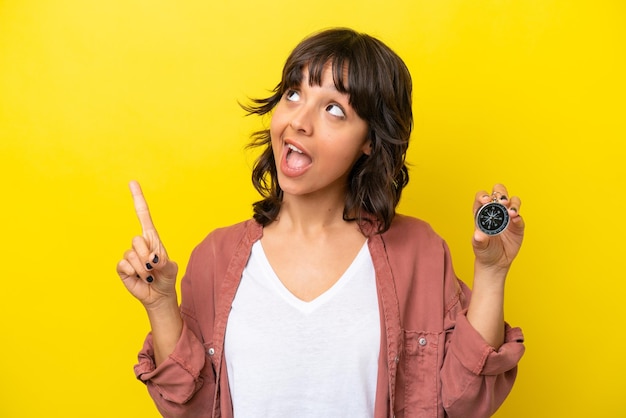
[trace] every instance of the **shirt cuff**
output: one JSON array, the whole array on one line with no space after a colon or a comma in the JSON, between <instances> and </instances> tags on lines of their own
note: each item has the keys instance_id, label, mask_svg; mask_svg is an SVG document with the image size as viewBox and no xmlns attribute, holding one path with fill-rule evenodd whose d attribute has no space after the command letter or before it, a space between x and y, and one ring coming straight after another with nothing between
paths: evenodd
<instances>
[{"instance_id":1,"label":"shirt cuff","mask_svg":"<svg viewBox=\"0 0 626 418\"><path fill-rule=\"evenodd\" d=\"M466 316L466 311L462 311L457 317L453 336L450 343L450 350L464 367L477 375L498 375L513 369L521 358L525 350L523 333L520 328L512 328L505 323L505 342L497 351L489 345L469 322Z\"/></svg>"},{"instance_id":2,"label":"shirt cuff","mask_svg":"<svg viewBox=\"0 0 626 418\"><path fill-rule=\"evenodd\" d=\"M155 364L151 333L147 336L143 348L138 356L138 364L133 368L138 379L147 384L154 387L163 399L181 404L187 402L200 388L203 382L200 372L204 366L206 357L204 346L188 327L184 324L180 338L171 354L157 368Z\"/></svg>"}]
</instances>

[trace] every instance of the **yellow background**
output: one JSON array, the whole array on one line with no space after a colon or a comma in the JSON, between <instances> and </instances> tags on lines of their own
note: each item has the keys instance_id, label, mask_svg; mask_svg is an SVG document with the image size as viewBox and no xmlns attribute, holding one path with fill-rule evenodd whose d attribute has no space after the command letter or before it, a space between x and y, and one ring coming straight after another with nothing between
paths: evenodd
<instances>
[{"instance_id":1,"label":"yellow background","mask_svg":"<svg viewBox=\"0 0 626 418\"><path fill-rule=\"evenodd\" d=\"M245 117L236 102L263 95L278 82L283 61L296 43L311 32L330 26L349 26L381 38L405 59L414 77L415 129L409 156L413 174L399 210L428 220L451 246L458 275L471 283L472 198L477 190L501 181L523 200L522 212L528 223L525 245L509 276L506 307L508 321L524 328L528 347L513 392L496 417L626 417L624 279L624 164L626 73L626 3L620 0L520 0L327 1L304 2L243 0L238 2L139 0L0 0L0 281L0 417L157 417L157 413L143 386L135 380L131 368L149 325L140 306L125 290L114 272L117 261L139 230L126 183L135 178L142 183L156 223L171 255L184 267L191 250L211 229L249 217L255 194L248 179L253 155L243 149L250 133L264 121Z\"/></svg>"}]
</instances>

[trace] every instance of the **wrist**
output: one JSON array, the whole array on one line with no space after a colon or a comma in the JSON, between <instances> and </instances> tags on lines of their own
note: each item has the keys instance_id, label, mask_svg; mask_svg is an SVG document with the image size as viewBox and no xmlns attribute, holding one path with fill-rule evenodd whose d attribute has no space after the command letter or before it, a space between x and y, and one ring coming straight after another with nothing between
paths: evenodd
<instances>
[{"instance_id":1,"label":"wrist","mask_svg":"<svg viewBox=\"0 0 626 418\"><path fill-rule=\"evenodd\" d=\"M478 278L493 282L504 282L508 274L510 266L491 265L486 265L476 260L474 264L474 276L475 280Z\"/></svg>"},{"instance_id":2,"label":"wrist","mask_svg":"<svg viewBox=\"0 0 626 418\"><path fill-rule=\"evenodd\" d=\"M145 301L143 304L144 308L148 313L162 311L171 309L174 306L178 306L178 297L176 291L168 292L161 292L153 288L152 290L153 294L149 301Z\"/></svg>"},{"instance_id":3,"label":"wrist","mask_svg":"<svg viewBox=\"0 0 626 418\"><path fill-rule=\"evenodd\" d=\"M149 305L145 305L144 307L148 316L151 321L156 320L163 320L169 318L180 318L180 310L176 296L174 295L173 297L169 297L161 299L160 300Z\"/></svg>"}]
</instances>

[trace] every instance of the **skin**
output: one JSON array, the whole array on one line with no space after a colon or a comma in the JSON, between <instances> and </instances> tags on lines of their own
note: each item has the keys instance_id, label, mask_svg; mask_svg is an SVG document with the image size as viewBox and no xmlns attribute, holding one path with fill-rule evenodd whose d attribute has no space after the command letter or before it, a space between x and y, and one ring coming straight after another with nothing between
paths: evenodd
<instances>
[{"instance_id":1,"label":"skin","mask_svg":"<svg viewBox=\"0 0 626 418\"><path fill-rule=\"evenodd\" d=\"M309 86L306 82L296 90L288 91L274 110L270 128L273 150L278 166L278 179L284 194L282 206L277 220L265 227L261 242L272 267L285 286L297 297L305 301L311 301L329 289L348 267L366 240L354 222L345 222L342 218L348 171L361 155L370 151L370 143L367 137L367 122L359 118L349 104L349 96L337 92L328 69L324 73L321 86ZM151 218L148 206L138 183L133 181L129 185L143 234L132 239L132 246L117 265L117 272L127 289L145 308L151 324L156 364L161 364L173 350L182 332L182 321L179 311L175 287L178 265L169 259ZM506 277L512 262L520 250L524 233L524 222L519 213L521 202L517 196L498 200L508 208L510 219L509 227L498 236L489 236L476 229L472 241L475 256L473 293L467 314L470 323L493 348L498 349L504 341L504 292ZM310 163L297 169L289 168L285 162L288 145L295 146L310 158ZM490 202L495 191L501 197L509 197L506 187L496 183L491 193L477 192L473 207L473 214L484 204ZM303 80L308 80L308 74L304 74Z\"/></svg>"},{"instance_id":2,"label":"skin","mask_svg":"<svg viewBox=\"0 0 626 418\"><path fill-rule=\"evenodd\" d=\"M149 318L153 335L155 361L157 365L161 364L173 350L182 332L182 319L179 312L175 286L178 269L177 264L169 259L152 221L147 203L143 195L140 185L132 180L130 187L136 213L142 228L142 235L132 238L132 248L126 251L123 259L117 264L117 272L126 288L145 308Z\"/></svg>"},{"instance_id":3,"label":"skin","mask_svg":"<svg viewBox=\"0 0 626 418\"><path fill-rule=\"evenodd\" d=\"M499 202L507 207L510 219L507 229L502 233L496 236L488 236L478 229L474 231L472 244L475 256L474 267L474 276L471 301L467 313L468 320L472 325L491 346L498 349L504 341L504 292L506 277L513 261L519 252L523 240L525 225L523 218L519 214L521 203L520 197L515 196L508 198L509 194L505 186L497 183L493 188L491 195L483 191L477 192L473 207L473 213L477 212L482 205L490 202L494 194L499 197Z\"/></svg>"},{"instance_id":4,"label":"skin","mask_svg":"<svg viewBox=\"0 0 626 418\"><path fill-rule=\"evenodd\" d=\"M349 104L349 96L338 91L334 86L331 69L327 67L323 73L321 86L311 86L305 82L298 89L287 91L274 110L270 128L273 150L278 167L278 180L283 192L283 203L278 219L266 227L261 242L270 264L287 289L303 301L311 301L329 289L341 276L348 267L366 240L354 223L345 222L342 218L348 173L357 159L370 151L370 142L367 137L368 124L358 116ZM303 170L291 170L285 162L289 144L295 146L312 160ZM303 79L308 81L308 74L305 70Z\"/></svg>"}]
</instances>

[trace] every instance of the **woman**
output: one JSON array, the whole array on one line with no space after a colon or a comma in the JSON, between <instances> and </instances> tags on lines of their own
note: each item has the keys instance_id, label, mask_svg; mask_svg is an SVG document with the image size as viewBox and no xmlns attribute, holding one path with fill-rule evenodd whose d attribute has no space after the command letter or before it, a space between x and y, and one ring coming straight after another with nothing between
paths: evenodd
<instances>
[{"instance_id":1,"label":"woman","mask_svg":"<svg viewBox=\"0 0 626 418\"><path fill-rule=\"evenodd\" d=\"M263 198L254 205L254 219L214 231L193 251L181 286L182 296L179 308L175 286L177 265L169 259L157 233L138 183L130 183L136 209L144 235L136 238L116 268L128 290L145 306L152 327L134 370L140 380L145 382L160 412L167 417L436 417L479 417L491 415L510 392L524 348L521 330L505 324L503 316L504 283L508 270L522 243L524 223L519 214L520 200L500 185L476 195L474 211L497 199L511 219L507 229L499 235L488 235L477 229L473 238L475 265L473 293L454 275L447 245L425 222L394 212L409 176L405 160L412 124L411 77L404 63L392 50L375 38L346 29L329 29L302 40L286 61L281 80L270 97L254 101L246 110L257 115L272 114L270 129L256 133L251 144L264 150L253 169L253 183Z\"/></svg>"}]
</instances>

